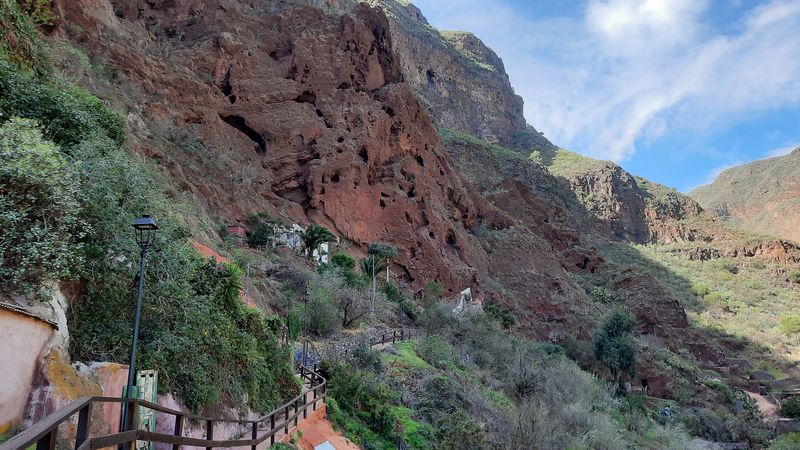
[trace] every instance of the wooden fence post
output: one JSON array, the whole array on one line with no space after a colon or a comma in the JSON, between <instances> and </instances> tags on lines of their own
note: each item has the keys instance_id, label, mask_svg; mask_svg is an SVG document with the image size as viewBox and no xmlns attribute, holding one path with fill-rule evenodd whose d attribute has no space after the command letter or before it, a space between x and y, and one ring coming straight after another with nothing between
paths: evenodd
<instances>
[{"instance_id":1,"label":"wooden fence post","mask_svg":"<svg viewBox=\"0 0 800 450\"><path fill-rule=\"evenodd\" d=\"M288 429L289 409L289 405L287 404L285 408L284 428L284 431L286 435L288 435L289 427Z\"/></svg>"},{"instance_id":2,"label":"wooden fence post","mask_svg":"<svg viewBox=\"0 0 800 450\"><path fill-rule=\"evenodd\" d=\"M303 395L303 419L305 420L307 417L307 392L304 392Z\"/></svg>"},{"instance_id":3,"label":"wooden fence post","mask_svg":"<svg viewBox=\"0 0 800 450\"><path fill-rule=\"evenodd\" d=\"M56 426L53 430L41 438L37 441L36 450L54 450L55 448L57 427Z\"/></svg>"},{"instance_id":4,"label":"wooden fence post","mask_svg":"<svg viewBox=\"0 0 800 450\"><path fill-rule=\"evenodd\" d=\"M252 427L251 439L256 440L258 436L258 422L253 422ZM257 446L255 443L251 445L251 450L257 450Z\"/></svg>"},{"instance_id":5,"label":"wooden fence post","mask_svg":"<svg viewBox=\"0 0 800 450\"><path fill-rule=\"evenodd\" d=\"M90 415L91 410L92 402L90 402L81 409L79 413L78 424L76 434L76 438L75 449L79 448L87 439L90 426Z\"/></svg>"},{"instance_id":6,"label":"wooden fence post","mask_svg":"<svg viewBox=\"0 0 800 450\"><path fill-rule=\"evenodd\" d=\"M211 440L213 440L213 420L208 420L207 423L207 428L206 439L210 441ZM213 447L209 446L210 447L206 447L206 450L212 450Z\"/></svg>"},{"instance_id":7,"label":"wooden fence post","mask_svg":"<svg viewBox=\"0 0 800 450\"><path fill-rule=\"evenodd\" d=\"M179 437L183 434L183 416L179 415L176 415L175 418L174 432L174 436ZM172 449L175 450L180 450L180 444L173 444Z\"/></svg>"},{"instance_id":8,"label":"wooden fence post","mask_svg":"<svg viewBox=\"0 0 800 450\"><path fill-rule=\"evenodd\" d=\"M275 426L275 414L277 413L273 413L270 417L270 431L274 433L270 436L270 444L273 445L275 441L275 432L274 434Z\"/></svg>"}]
</instances>

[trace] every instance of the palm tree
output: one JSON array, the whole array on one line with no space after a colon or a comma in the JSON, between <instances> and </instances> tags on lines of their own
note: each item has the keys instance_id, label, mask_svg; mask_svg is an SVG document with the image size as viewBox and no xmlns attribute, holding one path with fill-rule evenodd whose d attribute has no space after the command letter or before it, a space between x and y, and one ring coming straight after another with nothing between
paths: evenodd
<instances>
[{"instance_id":1,"label":"palm tree","mask_svg":"<svg viewBox=\"0 0 800 450\"><path fill-rule=\"evenodd\" d=\"M311 223L305 231L300 233L300 238L303 244L303 247L309 259L313 258L314 251L318 249L321 244L327 242L336 241L337 239L335 235L330 230L323 226Z\"/></svg>"}]
</instances>

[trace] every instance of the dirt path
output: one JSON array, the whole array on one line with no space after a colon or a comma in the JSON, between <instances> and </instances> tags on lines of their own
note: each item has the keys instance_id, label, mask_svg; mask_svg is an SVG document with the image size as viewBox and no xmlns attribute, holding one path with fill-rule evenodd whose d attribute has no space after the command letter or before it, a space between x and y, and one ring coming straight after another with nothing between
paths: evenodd
<instances>
[{"instance_id":1,"label":"dirt path","mask_svg":"<svg viewBox=\"0 0 800 450\"><path fill-rule=\"evenodd\" d=\"M763 396L759 394L747 391L745 391L753 400L756 404L761 412L763 417L766 422L770 423L774 423L778 421L779 417L779 410L778 406L773 403Z\"/></svg>"}]
</instances>

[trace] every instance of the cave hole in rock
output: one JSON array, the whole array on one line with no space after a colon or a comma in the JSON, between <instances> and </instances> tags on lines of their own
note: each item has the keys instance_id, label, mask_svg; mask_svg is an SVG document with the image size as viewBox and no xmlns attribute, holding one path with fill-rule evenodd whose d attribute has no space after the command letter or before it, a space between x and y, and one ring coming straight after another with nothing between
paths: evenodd
<instances>
[{"instance_id":1,"label":"cave hole in rock","mask_svg":"<svg viewBox=\"0 0 800 450\"><path fill-rule=\"evenodd\" d=\"M343 143L344 141L344 137L340 136L337 140L338 143Z\"/></svg>"},{"instance_id":2,"label":"cave hole in rock","mask_svg":"<svg viewBox=\"0 0 800 450\"><path fill-rule=\"evenodd\" d=\"M424 167L424 161L421 155L416 155L415 157L416 161L420 166Z\"/></svg>"},{"instance_id":3,"label":"cave hole in rock","mask_svg":"<svg viewBox=\"0 0 800 450\"><path fill-rule=\"evenodd\" d=\"M339 148L337 148L336 151L336 153L340 154L343 153L343 149Z\"/></svg>"},{"instance_id":4,"label":"cave hole in rock","mask_svg":"<svg viewBox=\"0 0 800 450\"><path fill-rule=\"evenodd\" d=\"M316 96L312 91L308 90L306 90L295 98L295 102L300 103L306 103L315 104L316 102Z\"/></svg>"},{"instance_id":5,"label":"cave hole in rock","mask_svg":"<svg viewBox=\"0 0 800 450\"><path fill-rule=\"evenodd\" d=\"M435 235L433 231L429 231L429 237L433 239L435 239Z\"/></svg>"},{"instance_id":6,"label":"cave hole in rock","mask_svg":"<svg viewBox=\"0 0 800 450\"><path fill-rule=\"evenodd\" d=\"M430 68L426 70L426 75L428 86L432 88L435 87L435 79L436 75L434 71Z\"/></svg>"},{"instance_id":7,"label":"cave hole in rock","mask_svg":"<svg viewBox=\"0 0 800 450\"><path fill-rule=\"evenodd\" d=\"M217 86L224 95L228 97L230 103L233 104L237 101L237 96L233 94L233 88L231 82L231 67L229 66L224 75L223 78Z\"/></svg>"},{"instance_id":8,"label":"cave hole in rock","mask_svg":"<svg viewBox=\"0 0 800 450\"><path fill-rule=\"evenodd\" d=\"M394 109L388 106L382 106L383 111L390 117L394 117L395 116L395 112Z\"/></svg>"},{"instance_id":9,"label":"cave hole in rock","mask_svg":"<svg viewBox=\"0 0 800 450\"><path fill-rule=\"evenodd\" d=\"M362 146L358 152L358 154L361 158L364 163L368 163L369 159L368 150L365 146Z\"/></svg>"},{"instance_id":10,"label":"cave hole in rock","mask_svg":"<svg viewBox=\"0 0 800 450\"><path fill-rule=\"evenodd\" d=\"M343 82L339 84L338 89L341 90L345 90L350 88L349 84L345 82Z\"/></svg>"},{"instance_id":11,"label":"cave hole in rock","mask_svg":"<svg viewBox=\"0 0 800 450\"><path fill-rule=\"evenodd\" d=\"M380 208L386 208L386 204L384 200L382 199L380 199L379 202Z\"/></svg>"},{"instance_id":12,"label":"cave hole in rock","mask_svg":"<svg viewBox=\"0 0 800 450\"><path fill-rule=\"evenodd\" d=\"M334 183L339 183L340 181L340 174L337 170L331 178L331 182Z\"/></svg>"},{"instance_id":13,"label":"cave hole in rock","mask_svg":"<svg viewBox=\"0 0 800 450\"><path fill-rule=\"evenodd\" d=\"M457 243L456 237L453 231L449 230L446 236L446 241L447 245L451 247L455 247Z\"/></svg>"},{"instance_id":14,"label":"cave hole in rock","mask_svg":"<svg viewBox=\"0 0 800 450\"><path fill-rule=\"evenodd\" d=\"M247 125L246 121L243 117L236 115L227 115L219 114L220 119L224 122L247 136L252 141L257 144L255 151L262 157L266 155L267 149L267 143L262 134Z\"/></svg>"},{"instance_id":15,"label":"cave hole in rock","mask_svg":"<svg viewBox=\"0 0 800 450\"><path fill-rule=\"evenodd\" d=\"M325 117L324 116L323 112L319 109L317 108L315 111L318 117L323 118L321 117Z\"/></svg>"},{"instance_id":16,"label":"cave hole in rock","mask_svg":"<svg viewBox=\"0 0 800 450\"><path fill-rule=\"evenodd\" d=\"M416 196L415 184L414 186L413 183L407 191L406 191L408 199L409 198L415 198Z\"/></svg>"}]
</instances>

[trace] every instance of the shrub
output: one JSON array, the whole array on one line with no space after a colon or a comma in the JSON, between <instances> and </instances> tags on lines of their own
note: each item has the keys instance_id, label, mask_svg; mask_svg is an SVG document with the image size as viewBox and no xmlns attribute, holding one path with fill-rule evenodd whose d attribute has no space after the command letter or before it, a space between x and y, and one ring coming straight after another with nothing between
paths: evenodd
<instances>
[{"instance_id":1,"label":"shrub","mask_svg":"<svg viewBox=\"0 0 800 450\"><path fill-rule=\"evenodd\" d=\"M796 313L785 313L780 316L779 321L779 328L784 334L791 335L800 333L800 314Z\"/></svg>"},{"instance_id":2,"label":"shrub","mask_svg":"<svg viewBox=\"0 0 800 450\"><path fill-rule=\"evenodd\" d=\"M485 304L483 310L486 315L493 320L497 321L504 329L511 329L516 323L516 317L508 310L492 302L489 303Z\"/></svg>"},{"instance_id":3,"label":"shrub","mask_svg":"<svg viewBox=\"0 0 800 450\"><path fill-rule=\"evenodd\" d=\"M791 270L793 271L790 271L788 277L789 281L793 283L800 284L800 271L795 270Z\"/></svg>"},{"instance_id":4,"label":"shrub","mask_svg":"<svg viewBox=\"0 0 800 450\"><path fill-rule=\"evenodd\" d=\"M617 299L613 292L608 288L604 286L595 286L592 290L590 296L594 301L606 304L612 304L617 303Z\"/></svg>"},{"instance_id":5,"label":"shrub","mask_svg":"<svg viewBox=\"0 0 800 450\"><path fill-rule=\"evenodd\" d=\"M346 253L338 252L331 257L331 263L336 267L353 271L356 265L356 259Z\"/></svg>"},{"instance_id":6,"label":"shrub","mask_svg":"<svg viewBox=\"0 0 800 450\"><path fill-rule=\"evenodd\" d=\"M726 402L731 403L734 401L734 393L730 386L726 383L721 381L713 380L704 380L704 385L718 392L724 396Z\"/></svg>"},{"instance_id":7,"label":"shrub","mask_svg":"<svg viewBox=\"0 0 800 450\"><path fill-rule=\"evenodd\" d=\"M635 323L634 317L625 310L617 309L609 316L595 333L593 337L593 341L596 358L609 370L621 388L624 388L623 375L634 375L636 364L636 346L632 334Z\"/></svg>"},{"instance_id":8,"label":"shrub","mask_svg":"<svg viewBox=\"0 0 800 450\"><path fill-rule=\"evenodd\" d=\"M492 448L487 439L486 433L482 426L463 410L458 410L453 413L445 415L437 425L437 433L439 441L438 448L445 450L461 450L472 449L479 450Z\"/></svg>"},{"instance_id":9,"label":"shrub","mask_svg":"<svg viewBox=\"0 0 800 450\"><path fill-rule=\"evenodd\" d=\"M715 261L713 265L719 269L732 274L736 274L739 272L739 268L737 264L730 260L726 259L719 259Z\"/></svg>"},{"instance_id":10,"label":"shrub","mask_svg":"<svg viewBox=\"0 0 800 450\"><path fill-rule=\"evenodd\" d=\"M703 297L711 293L711 289L707 284L703 283L693 283L690 290L693 295L699 297Z\"/></svg>"},{"instance_id":11,"label":"shrub","mask_svg":"<svg viewBox=\"0 0 800 450\"><path fill-rule=\"evenodd\" d=\"M437 335L433 335L427 337L418 343L416 347L416 351L421 358L433 366L442 369L453 367L455 364L454 349L445 339Z\"/></svg>"},{"instance_id":12,"label":"shrub","mask_svg":"<svg viewBox=\"0 0 800 450\"><path fill-rule=\"evenodd\" d=\"M792 396L783 402L781 406L781 415L785 417L794 418L800 417L800 396Z\"/></svg>"},{"instance_id":13,"label":"shrub","mask_svg":"<svg viewBox=\"0 0 800 450\"><path fill-rule=\"evenodd\" d=\"M31 120L13 119L0 126L0 243L0 288L20 293L32 293L44 279L59 280L76 274L82 262L82 246L80 242L85 233L85 225L80 216L79 194L80 190L79 179L73 167L52 143L44 140L36 124Z\"/></svg>"}]
</instances>

